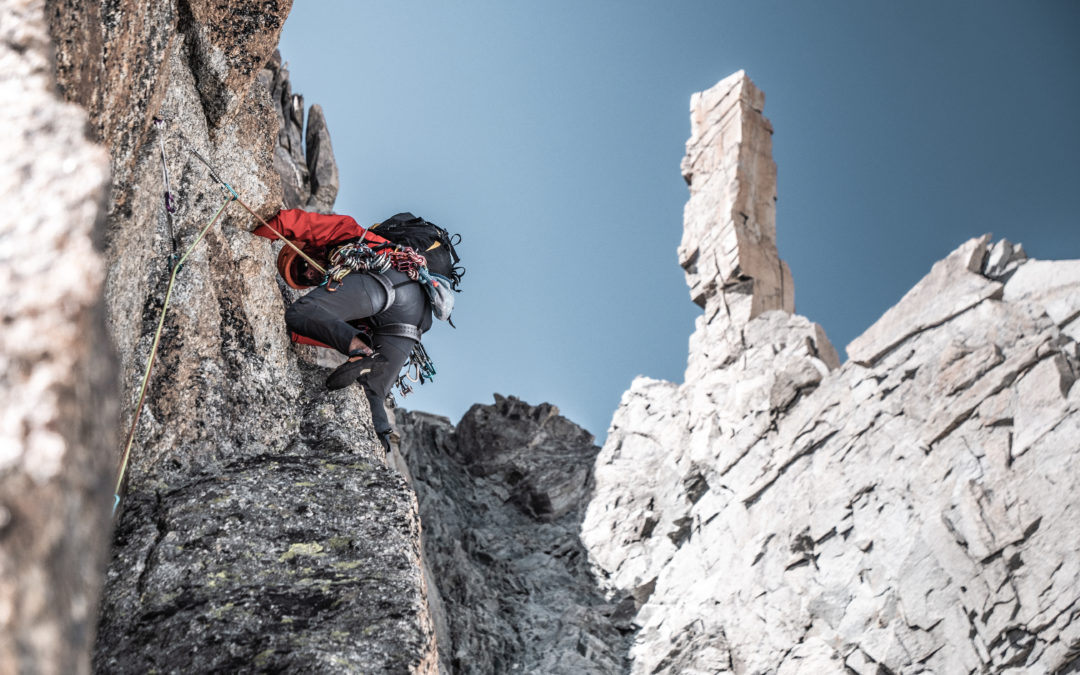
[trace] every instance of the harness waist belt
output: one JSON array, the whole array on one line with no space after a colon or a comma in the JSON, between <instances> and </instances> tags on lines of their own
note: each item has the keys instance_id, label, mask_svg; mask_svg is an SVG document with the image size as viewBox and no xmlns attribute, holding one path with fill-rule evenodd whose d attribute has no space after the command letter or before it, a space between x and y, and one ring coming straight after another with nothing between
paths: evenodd
<instances>
[{"instance_id":1,"label":"harness waist belt","mask_svg":"<svg viewBox=\"0 0 1080 675\"><path fill-rule=\"evenodd\" d=\"M405 323L391 323L373 327L373 333L377 335L399 336L411 339L417 342L421 342L422 332L417 326Z\"/></svg>"}]
</instances>

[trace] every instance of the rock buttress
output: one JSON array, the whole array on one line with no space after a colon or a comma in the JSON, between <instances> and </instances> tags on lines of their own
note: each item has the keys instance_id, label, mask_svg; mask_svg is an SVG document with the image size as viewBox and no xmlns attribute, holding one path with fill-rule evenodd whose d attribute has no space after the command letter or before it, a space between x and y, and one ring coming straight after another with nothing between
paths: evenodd
<instances>
[{"instance_id":1,"label":"rock buttress","mask_svg":"<svg viewBox=\"0 0 1080 675\"><path fill-rule=\"evenodd\" d=\"M275 159L283 128L269 90L288 88L273 53L290 4L287 0L224 3L184 0L153 4L46 0L46 14L57 51L56 70L62 94L90 111L91 131L109 150L113 177L105 222L105 319L118 355L123 431L130 425L172 263L224 203L227 210L179 271L124 485L94 662L100 672L188 672L236 668L241 662L269 670L292 669L301 656L326 668L386 672L435 672L435 647L419 564L415 501L401 477L387 469L371 427L366 400L357 387L329 394L321 386L326 372L291 346L282 321L285 299L274 269L275 245L249 234L256 220L223 192L191 150L199 151L257 213L268 217L283 205L330 210L336 190L336 172L322 115L308 125L303 203L286 197ZM162 144L177 208L172 215L163 209ZM120 448L114 448L108 463L119 462Z\"/></svg>"},{"instance_id":2,"label":"rock buttress","mask_svg":"<svg viewBox=\"0 0 1080 675\"><path fill-rule=\"evenodd\" d=\"M590 434L559 415L556 408L548 404L532 406L515 398L497 396L494 405L473 405L455 429L446 419L420 413L398 412L404 458L418 496L423 523L424 557L434 584L441 664L444 673L608 673L626 672L625 656L633 630L629 620L634 603L606 599L592 579L579 533L583 509L591 494L591 465L598 449Z\"/></svg>"}]
</instances>

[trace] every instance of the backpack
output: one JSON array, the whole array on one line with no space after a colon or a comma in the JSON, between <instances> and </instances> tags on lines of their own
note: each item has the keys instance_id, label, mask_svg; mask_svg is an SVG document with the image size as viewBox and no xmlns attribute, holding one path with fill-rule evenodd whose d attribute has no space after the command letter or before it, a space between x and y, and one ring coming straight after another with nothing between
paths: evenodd
<instances>
[{"instance_id":1,"label":"backpack","mask_svg":"<svg viewBox=\"0 0 1080 675\"><path fill-rule=\"evenodd\" d=\"M426 258L428 270L448 280L453 291L458 291L465 269L459 265L460 259L454 247L460 242L460 235L450 235L445 229L407 212L396 214L390 218L369 228L370 233L376 234L395 245L411 247ZM380 247L374 244L373 248L378 251Z\"/></svg>"}]
</instances>

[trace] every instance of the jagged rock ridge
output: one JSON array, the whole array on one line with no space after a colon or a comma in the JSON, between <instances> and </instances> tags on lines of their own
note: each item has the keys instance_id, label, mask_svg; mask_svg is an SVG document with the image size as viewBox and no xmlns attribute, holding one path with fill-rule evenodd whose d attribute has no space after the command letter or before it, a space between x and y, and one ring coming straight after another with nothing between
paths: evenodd
<instances>
[{"instance_id":1,"label":"jagged rock ridge","mask_svg":"<svg viewBox=\"0 0 1080 675\"><path fill-rule=\"evenodd\" d=\"M434 438L434 464L413 467L422 494L446 611L429 616L417 542L417 507L399 475L384 466L359 392L322 393L320 370L290 345L279 323L284 299L273 270L274 247L247 234L253 219L234 204L187 263L176 290L122 505L95 659L100 672L322 669L431 672L437 668L432 622L443 625L443 667L464 670L520 664L551 672L765 672L1074 671L1079 667L1075 503L1080 265L1031 260L1007 242L967 241L851 346L843 367L821 329L793 312L791 276L775 250L775 178L761 93L740 73L693 100L694 128L683 169L692 189L680 259L703 315L695 331L684 385L639 379L623 399L590 484L584 469L596 448L546 408L506 400L478 410L462 431L418 415L409 427ZM164 290L169 260L227 198L187 149L194 146L263 215L284 204L329 210L336 187L325 124L313 110L301 149L299 105L271 53L290 3L1 1L0 81L7 100L29 101L28 110L5 109L3 131L17 158L0 191L22 219L0 227L11 252L0 271L16 303L5 310L3 378L6 416L0 482L0 562L5 578L31 582L0 585L0 671L86 672L115 451L111 345L101 338L101 314L120 360L120 407L129 423ZM163 211L159 138L163 141L180 210ZM83 135L83 119L108 152L112 191L104 196L106 159ZM51 285L35 284L44 251L56 265ZM585 551L610 595L604 599L585 571ZM53 77L64 97L88 110L88 117L55 98ZM551 426L566 443L541 444ZM589 497L581 538L574 532ZM45 36L55 43L55 72Z\"/></svg>"},{"instance_id":2,"label":"jagged rock ridge","mask_svg":"<svg viewBox=\"0 0 1080 675\"><path fill-rule=\"evenodd\" d=\"M437 613L441 673L623 673L634 605L606 599L589 573L587 555L579 537L582 515L592 491L591 466L598 450L591 435L561 416L553 405L531 406L515 398L496 396L494 405L474 405L455 428L444 418L401 410L397 416L402 434L401 452L419 498L423 529L424 555L442 607Z\"/></svg>"},{"instance_id":3,"label":"jagged rock ridge","mask_svg":"<svg viewBox=\"0 0 1080 675\"><path fill-rule=\"evenodd\" d=\"M776 289L777 264L741 267L735 284L721 263L713 280L687 276L705 312L696 326L684 385L639 378L623 398L596 464L596 495L588 507L582 535L599 574L617 591L632 591L640 604L630 672L889 673L1074 672L1080 664L1080 567L1075 562L1078 498L1069 486L1080 478L1077 319L1080 313L1080 262L1029 261L1021 248L985 237L968 241L941 262L893 308L848 347L850 360L841 366L821 329L804 318L751 301L763 269L767 288ZM739 218L715 220L772 191L775 174L758 171L758 186L744 180L746 166L762 167L760 138L771 130L760 114L762 96L740 72L692 101L694 132L687 148L691 193L683 250L706 249L718 240L735 242L722 260L775 260L773 239L743 237ZM684 264L701 268L700 256L680 256ZM703 200L699 183L714 193Z\"/></svg>"}]
</instances>

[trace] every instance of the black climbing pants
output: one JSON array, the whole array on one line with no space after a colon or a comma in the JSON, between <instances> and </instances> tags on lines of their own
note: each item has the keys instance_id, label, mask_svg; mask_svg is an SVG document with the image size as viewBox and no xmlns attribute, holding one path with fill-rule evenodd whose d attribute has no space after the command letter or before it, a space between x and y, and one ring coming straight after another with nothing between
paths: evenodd
<instances>
[{"instance_id":1,"label":"black climbing pants","mask_svg":"<svg viewBox=\"0 0 1080 675\"><path fill-rule=\"evenodd\" d=\"M292 303L285 313L285 321L291 331L329 345L344 354L348 354L350 341L362 332L348 322L370 319L375 331L371 347L386 359L365 379L364 388L370 405L375 432L382 438L392 430L383 403L401 369L409 358L414 342L408 337L378 334L378 326L393 323L407 323L426 331L433 321L424 289L401 272L390 270L380 279L369 273L350 273L332 293L324 286L316 288ZM393 302L386 308L389 293L393 293Z\"/></svg>"}]
</instances>

